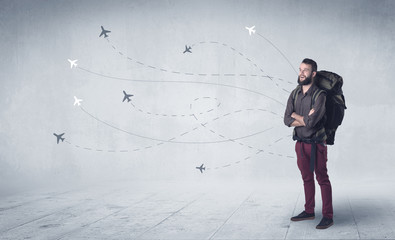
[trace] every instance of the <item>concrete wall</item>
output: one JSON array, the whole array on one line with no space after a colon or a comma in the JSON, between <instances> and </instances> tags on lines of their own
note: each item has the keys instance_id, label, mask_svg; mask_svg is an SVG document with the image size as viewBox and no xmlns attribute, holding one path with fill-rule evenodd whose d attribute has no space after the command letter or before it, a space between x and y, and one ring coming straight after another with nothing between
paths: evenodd
<instances>
[{"instance_id":1,"label":"concrete wall","mask_svg":"<svg viewBox=\"0 0 395 240\"><path fill-rule=\"evenodd\" d=\"M43 182L62 183L118 179L196 181L236 180L257 182L282 178L299 179L290 128L284 127L282 117L289 93L296 85L297 70L302 59L308 57L316 59L319 68L336 72L344 77L344 91L348 108L344 122L338 131L336 145L329 148L329 170L332 177L339 180L353 178L373 179L392 176L394 165L392 150L394 144L392 120L394 115L394 65L395 1L72 1L1 1L0 16L1 67L0 110L0 187L5 190L18 186L33 186ZM123 90L134 95L131 103L122 102ZM65 133L65 142L57 144L53 133ZM111 31L108 38L99 37L101 25ZM256 33L250 36L244 27L256 25ZM67 59L78 59L77 68L71 69ZM81 107L73 106L74 96L83 99ZM203 175L195 168L203 163L208 169ZM185 45L192 46L192 53L183 53Z\"/></svg>"}]
</instances>

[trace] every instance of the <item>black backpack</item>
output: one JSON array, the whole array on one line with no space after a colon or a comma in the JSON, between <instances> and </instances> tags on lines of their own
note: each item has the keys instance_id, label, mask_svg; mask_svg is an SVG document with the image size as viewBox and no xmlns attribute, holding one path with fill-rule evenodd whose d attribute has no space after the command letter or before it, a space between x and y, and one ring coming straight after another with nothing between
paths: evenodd
<instances>
[{"instance_id":1,"label":"black backpack","mask_svg":"<svg viewBox=\"0 0 395 240\"><path fill-rule=\"evenodd\" d=\"M321 92L325 91L327 94L325 107L326 109L326 120L324 125L326 136L326 143L333 146L335 138L335 133L337 129L341 124L344 117L344 113L347 108L345 104L345 100L342 89L343 81L342 77L335 73L324 71L318 71L314 80L316 85L320 89L313 93L312 101L312 106L314 105L315 101ZM293 92L294 105L296 101L296 96L300 87L299 85Z\"/></svg>"}]
</instances>

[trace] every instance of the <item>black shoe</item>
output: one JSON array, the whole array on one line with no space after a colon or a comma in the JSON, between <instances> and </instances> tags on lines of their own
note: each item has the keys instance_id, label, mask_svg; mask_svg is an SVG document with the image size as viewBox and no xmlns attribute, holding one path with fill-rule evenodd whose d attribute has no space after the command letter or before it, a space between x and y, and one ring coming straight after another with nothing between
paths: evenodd
<instances>
[{"instance_id":1,"label":"black shoe","mask_svg":"<svg viewBox=\"0 0 395 240\"><path fill-rule=\"evenodd\" d=\"M334 224L333 219L331 219L323 217L321 221L316 227L316 229L326 229L333 225Z\"/></svg>"},{"instance_id":2,"label":"black shoe","mask_svg":"<svg viewBox=\"0 0 395 240\"><path fill-rule=\"evenodd\" d=\"M315 214L313 213L311 213L311 214L304 211L298 215L291 218L291 221L296 221L309 220L313 220L315 218Z\"/></svg>"}]
</instances>

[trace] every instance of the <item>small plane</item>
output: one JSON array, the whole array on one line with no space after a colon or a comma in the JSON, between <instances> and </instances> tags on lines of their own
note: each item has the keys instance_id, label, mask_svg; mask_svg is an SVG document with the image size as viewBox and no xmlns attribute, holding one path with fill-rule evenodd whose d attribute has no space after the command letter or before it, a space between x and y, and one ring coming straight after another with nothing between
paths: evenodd
<instances>
[{"instance_id":1,"label":"small plane","mask_svg":"<svg viewBox=\"0 0 395 240\"><path fill-rule=\"evenodd\" d=\"M249 32L250 37L251 36L253 32L255 35L256 30L254 28L256 27L254 26L250 27L245 27Z\"/></svg>"},{"instance_id":2,"label":"small plane","mask_svg":"<svg viewBox=\"0 0 395 240\"><path fill-rule=\"evenodd\" d=\"M102 31L100 35L98 36L100 37L104 35L104 38L107 38L109 36L106 34L112 32L108 30L105 30L102 25L101 27Z\"/></svg>"},{"instance_id":3,"label":"small plane","mask_svg":"<svg viewBox=\"0 0 395 240\"><path fill-rule=\"evenodd\" d=\"M205 167L203 167L204 165L203 163L200 167L196 167L196 169L200 170L200 171L202 174L204 169L205 171Z\"/></svg>"},{"instance_id":4,"label":"small plane","mask_svg":"<svg viewBox=\"0 0 395 240\"><path fill-rule=\"evenodd\" d=\"M57 144L59 144L60 139L62 142L66 139L61 137L66 133L59 134L53 133L55 137L56 135L57 139Z\"/></svg>"},{"instance_id":5,"label":"small plane","mask_svg":"<svg viewBox=\"0 0 395 240\"><path fill-rule=\"evenodd\" d=\"M76 67L77 67L77 66L76 62L79 60L75 59L77 60L72 60L68 59L68 60L70 63L70 68L73 68L73 66Z\"/></svg>"},{"instance_id":6,"label":"small plane","mask_svg":"<svg viewBox=\"0 0 395 240\"><path fill-rule=\"evenodd\" d=\"M185 45L185 51L182 53L190 52L188 53L193 53L189 50L191 50L191 46L187 47L189 46Z\"/></svg>"},{"instance_id":7,"label":"small plane","mask_svg":"<svg viewBox=\"0 0 395 240\"><path fill-rule=\"evenodd\" d=\"M78 99L75 95L74 97L75 101L74 103L74 107L76 105L80 106L81 105L81 101L84 101L82 99Z\"/></svg>"},{"instance_id":8,"label":"small plane","mask_svg":"<svg viewBox=\"0 0 395 240\"><path fill-rule=\"evenodd\" d=\"M124 96L122 103L123 102L126 100L129 102L131 101L130 97L135 96L131 94L128 94L124 91L123 90Z\"/></svg>"}]
</instances>

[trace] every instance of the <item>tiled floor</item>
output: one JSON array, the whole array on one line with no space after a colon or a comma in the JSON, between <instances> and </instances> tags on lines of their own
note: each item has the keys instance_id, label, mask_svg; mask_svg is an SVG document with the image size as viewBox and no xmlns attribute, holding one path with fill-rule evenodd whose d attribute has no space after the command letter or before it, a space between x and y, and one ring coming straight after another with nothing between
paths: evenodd
<instances>
[{"instance_id":1,"label":"tiled floor","mask_svg":"<svg viewBox=\"0 0 395 240\"><path fill-rule=\"evenodd\" d=\"M356 185L333 183L334 195L335 225L326 230L316 230L315 227L321 219L321 201L319 189L316 196L317 206L315 220L300 222L291 222L289 218L303 210L304 198L300 181L279 182L262 184L255 188L249 184L218 184L213 185L190 183L158 183L134 182L110 183L73 189L41 192L35 191L0 198L0 239L395 239L395 191L387 193L387 189L394 189L394 182L373 182Z\"/></svg>"}]
</instances>

